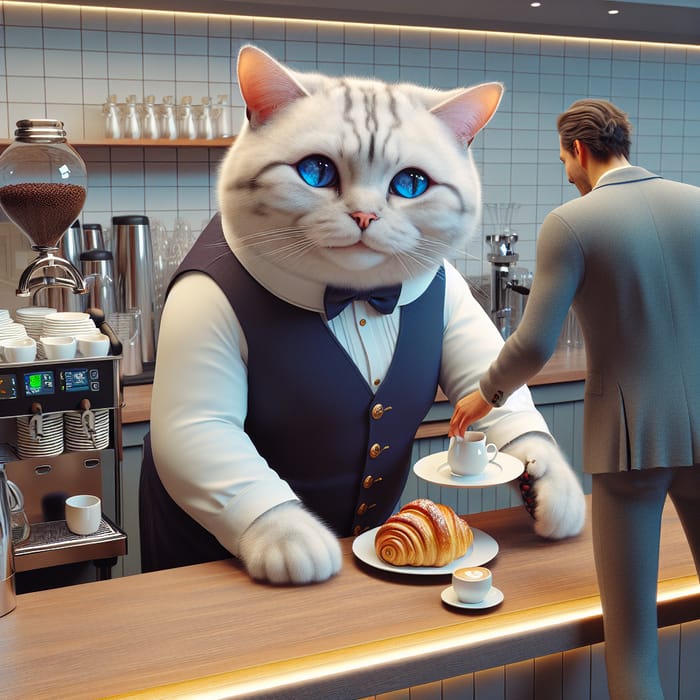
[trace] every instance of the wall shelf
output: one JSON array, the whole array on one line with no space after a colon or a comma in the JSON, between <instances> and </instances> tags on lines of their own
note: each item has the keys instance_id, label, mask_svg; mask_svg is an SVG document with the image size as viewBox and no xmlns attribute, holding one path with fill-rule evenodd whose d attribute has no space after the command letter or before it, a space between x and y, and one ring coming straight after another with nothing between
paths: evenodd
<instances>
[{"instance_id":1,"label":"wall shelf","mask_svg":"<svg viewBox=\"0 0 700 700\"><path fill-rule=\"evenodd\" d=\"M134 147L151 148L173 147L180 148L203 147L209 148L228 147L234 142L235 136L222 138L208 139L176 139L172 140L166 139L155 139L151 140L141 139L69 139L68 143L74 147L106 146L112 148ZM1 139L0 144L0 150L4 149L14 141L9 139Z\"/></svg>"}]
</instances>

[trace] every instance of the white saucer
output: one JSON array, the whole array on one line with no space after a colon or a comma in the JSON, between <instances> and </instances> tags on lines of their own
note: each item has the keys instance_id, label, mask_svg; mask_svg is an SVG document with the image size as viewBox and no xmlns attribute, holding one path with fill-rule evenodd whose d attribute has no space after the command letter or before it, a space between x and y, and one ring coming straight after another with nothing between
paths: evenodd
<instances>
[{"instance_id":1,"label":"white saucer","mask_svg":"<svg viewBox=\"0 0 700 700\"><path fill-rule=\"evenodd\" d=\"M395 566L384 561L377 556L374 543L379 526L360 535L353 541L352 550L356 557L365 563L375 568L393 573L416 575L440 575L451 574L455 569L466 566L480 566L485 564L496 556L499 550L499 546L494 538L486 533L476 528L471 528L474 536L473 543L464 556L456 559L442 567L418 566Z\"/></svg>"},{"instance_id":2,"label":"white saucer","mask_svg":"<svg viewBox=\"0 0 700 700\"><path fill-rule=\"evenodd\" d=\"M461 488L469 488L482 487L503 484L511 481L519 476L525 470L522 462L516 458L503 452L498 452L481 474L473 476L458 476L453 474L447 462L447 450L424 457L417 461L413 468L414 473L421 479L437 485Z\"/></svg>"},{"instance_id":3,"label":"white saucer","mask_svg":"<svg viewBox=\"0 0 700 700\"><path fill-rule=\"evenodd\" d=\"M442 591L441 598L444 603L453 607L470 610L478 610L487 609L500 604L504 599L504 593L499 589L492 586L485 599L477 603L466 603L459 600L452 585Z\"/></svg>"}]
</instances>

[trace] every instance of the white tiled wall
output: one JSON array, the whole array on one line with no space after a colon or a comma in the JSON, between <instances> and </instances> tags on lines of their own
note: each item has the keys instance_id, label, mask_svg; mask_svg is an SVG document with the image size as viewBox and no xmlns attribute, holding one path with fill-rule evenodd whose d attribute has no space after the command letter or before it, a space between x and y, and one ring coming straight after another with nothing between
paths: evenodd
<instances>
[{"instance_id":1,"label":"white tiled wall","mask_svg":"<svg viewBox=\"0 0 700 700\"><path fill-rule=\"evenodd\" d=\"M578 194L565 180L558 158L555 117L575 99L588 96L610 98L629 113L636 127L632 160L662 175L700 185L700 47L466 31L438 30L195 14L172 13L0 2L0 137L10 137L17 119L44 115L65 121L71 141L100 137L103 131L102 104L110 93L122 100L128 95L183 98L230 94L233 104L241 106L233 66L239 46L252 41L296 68L377 76L389 80L411 81L447 88L489 80L503 80L508 92L498 113L473 146L482 173L485 202L520 202L512 224L521 237L517 249L525 266L532 267L537 226L549 209ZM214 210L214 185L222 148L132 148L86 147L80 149L89 167L89 193L83 220L109 225L113 213L145 213L169 225L180 215L197 228ZM475 243L470 250L475 259L464 265L466 274L487 272L483 244ZM488 220L478 235L489 232Z\"/></svg>"}]
</instances>

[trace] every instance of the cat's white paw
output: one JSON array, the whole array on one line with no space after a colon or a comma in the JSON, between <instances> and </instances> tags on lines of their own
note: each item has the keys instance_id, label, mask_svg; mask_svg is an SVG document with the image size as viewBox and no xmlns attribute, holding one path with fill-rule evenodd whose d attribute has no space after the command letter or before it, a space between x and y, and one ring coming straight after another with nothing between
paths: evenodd
<instances>
[{"instance_id":1,"label":"cat's white paw","mask_svg":"<svg viewBox=\"0 0 700 700\"><path fill-rule=\"evenodd\" d=\"M583 491L579 480L559 448L543 435L530 434L522 436L505 447L503 451L523 461L527 466L527 473L530 479L518 482L525 505L533 513L535 533L545 538L558 539L576 535L582 530L585 520L585 503Z\"/></svg>"},{"instance_id":2,"label":"cat's white paw","mask_svg":"<svg viewBox=\"0 0 700 700\"><path fill-rule=\"evenodd\" d=\"M341 549L337 538L325 525L296 502L288 502L271 509L262 515L251 524L242 536L240 544L240 556L251 578L276 584L305 584L327 580L340 570L342 563Z\"/></svg>"}]
</instances>

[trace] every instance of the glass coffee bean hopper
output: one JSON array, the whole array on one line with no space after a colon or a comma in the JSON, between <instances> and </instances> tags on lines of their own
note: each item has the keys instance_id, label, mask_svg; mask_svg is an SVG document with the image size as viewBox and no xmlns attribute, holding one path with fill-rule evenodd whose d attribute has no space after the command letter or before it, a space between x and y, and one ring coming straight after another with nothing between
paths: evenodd
<instances>
[{"instance_id":1,"label":"glass coffee bean hopper","mask_svg":"<svg viewBox=\"0 0 700 700\"><path fill-rule=\"evenodd\" d=\"M0 205L10 220L21 229L38 255L22 273L16 292L18 296L27 297L40 287L67 287L77 294L85 294L87 290L82 274L73 263L56 254L62 236L77 218L85 202L87 191L87 177L85 164L77 152L68 144L62 122L48 119L30 119L17 122L14 141L0 156Z\"/></svg>"}]
</instances>

